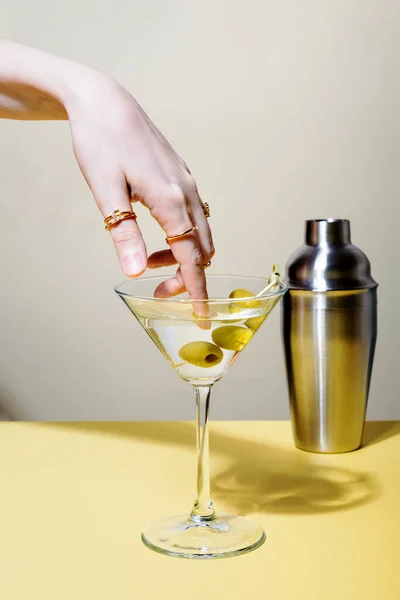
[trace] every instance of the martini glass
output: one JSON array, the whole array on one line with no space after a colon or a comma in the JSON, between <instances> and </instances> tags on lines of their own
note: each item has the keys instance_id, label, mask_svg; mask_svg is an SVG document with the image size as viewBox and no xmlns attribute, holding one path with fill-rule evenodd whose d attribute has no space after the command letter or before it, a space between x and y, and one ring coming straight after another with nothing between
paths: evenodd
<instances>
[{"instance_id":1,"label":"martini glass","mask_svg":"<svg viewBox=\"0 0 400 600\"><path fill-rule=\"evenodd\" d=\"M132 312L143 328L178 375L193 386L196 401L197 443L197 491L192 509L189 514L159 520L145 528L141 538L146 546L160 553L185 558L215 558L233 556L256 549L265 541L265 533L258 524L246 518L229 514L217 516L210 495L208 425L211 389L227 372L249 343L286 290L286 286L278 281L271 287L267 278L214 275L207 275L207 286L210 299L193 301L186 295L169 298L154 298L154 289L165 277L153 277L130 280L118 285L115 290ZM193 310L200 303L206 303L201 312L207 315L201 317Z\"/></svg>"}]
</instances>

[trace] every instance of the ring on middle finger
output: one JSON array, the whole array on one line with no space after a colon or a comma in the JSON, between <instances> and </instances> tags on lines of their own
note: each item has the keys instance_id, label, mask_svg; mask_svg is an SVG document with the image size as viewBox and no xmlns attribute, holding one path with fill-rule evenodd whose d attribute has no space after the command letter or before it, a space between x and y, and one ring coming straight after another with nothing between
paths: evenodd
<instances>
[{"instance_id":1,"label":"ring on middle finger","mask_svg":"<svg viewBox=\"0 0 400 600\"><path fill-rule=\"evenodd\" d=\"M198 226L194 226L189 229L183 232L179 233L175 235L169 236L165 238L165 241L169 244L174 241L182 238L187 236L198 229Z\"/></svg>"}]
</instances>

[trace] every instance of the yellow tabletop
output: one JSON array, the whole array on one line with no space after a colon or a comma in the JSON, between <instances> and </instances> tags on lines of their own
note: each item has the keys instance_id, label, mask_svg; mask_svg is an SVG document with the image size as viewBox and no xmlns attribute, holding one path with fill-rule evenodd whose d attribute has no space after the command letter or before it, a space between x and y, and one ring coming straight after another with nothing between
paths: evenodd
<instances>
[{"instance_id":1,"label":"yellow tabletop","mask_svg":"<svg viewBox=\"0 0 400 600\"><path fill-rule=\"evenodd\" d=\"M217 422L210 426L213 499L218 510L253 516L264 527L268 541L258 550L238 557L218 560L189 560L167 557L148 550L139 539L142 526L158 518L183 513L191 509L195 476L195 425L187 423L34 424L4 423L0 425L0 487L1 491L0 568L0 597L5 600L114 600L151 599L197 600L266 598L280 600L400 600L400 423L367 423L364 448L356 452L339 455L307 454L294 448L288 422Z\"/></svg>"}]
</instances>

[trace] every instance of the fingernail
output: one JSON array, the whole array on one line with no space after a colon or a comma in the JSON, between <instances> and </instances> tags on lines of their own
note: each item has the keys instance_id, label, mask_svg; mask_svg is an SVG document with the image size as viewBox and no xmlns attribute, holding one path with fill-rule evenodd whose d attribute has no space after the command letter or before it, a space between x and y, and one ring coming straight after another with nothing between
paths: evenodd
<instances>
[{"instance_id":1,"label":"fingernail","mask_svg":"<svg viewBox=\"0 0 400 600\"><path fill-rule=\"evenodd\" d=\"M127 275L137 275L145 269L145 262L141 254L130 254L123 258L122 264L124 271Z\"/></svg>"}]
</instances>

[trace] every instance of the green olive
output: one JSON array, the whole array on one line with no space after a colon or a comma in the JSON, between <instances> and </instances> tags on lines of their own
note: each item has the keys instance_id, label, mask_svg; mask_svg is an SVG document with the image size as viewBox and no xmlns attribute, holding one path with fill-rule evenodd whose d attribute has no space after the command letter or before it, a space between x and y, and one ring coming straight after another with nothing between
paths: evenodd
<instances>
[{"instance_id":1,"label":"green olive","mask_svg":"<svg viewBox=\"0 0 400 600\"><path fill-rule=\"evenodd\" d=\"M245 325L254 332L259 328L266 318L266 315L262 315L264 316L250 318L245 321Z\"/></svg>"},{"instance_id":2,"label":"green olive","mask_svg":"<svg viewBox=\"0 0 400 600\"><path fill-rule=\"evenodd\" d=\"M232 313L239 312L243 309L250 308L255 308L259 306L260 302L256 300L251 300L249 301L239 302L235 302L229 305L229 311ZM235 289L230 293L229 298L237 300L235 299L254 297L254 295L251 291L244 289Z\"/></svg>"},{"instance_id":3,"label":"green olive","mask_svg":"<svg viewBox=\"0 0 400 600\"><path fill-rule=\"evenodd\" d=\"M223 352L219 347L209 342L203 341L199 341L195 342L191 342L182 347L179 352L181 359L196 366L204 368L209 368L218 365L223 358Z\"/></svg>"},{"instance_id":4,"label":"green olive","mask_svg":"<svg viewBox=\"0 0 400 600\"><path fill-rule=\"evenodd\" d=\"M223 349L238 352L242 351L252 337L253 332L243 327L228 325L226 326L219 327L212 332L212 336L213 342Z\"/></svg>"}]
</instances>

